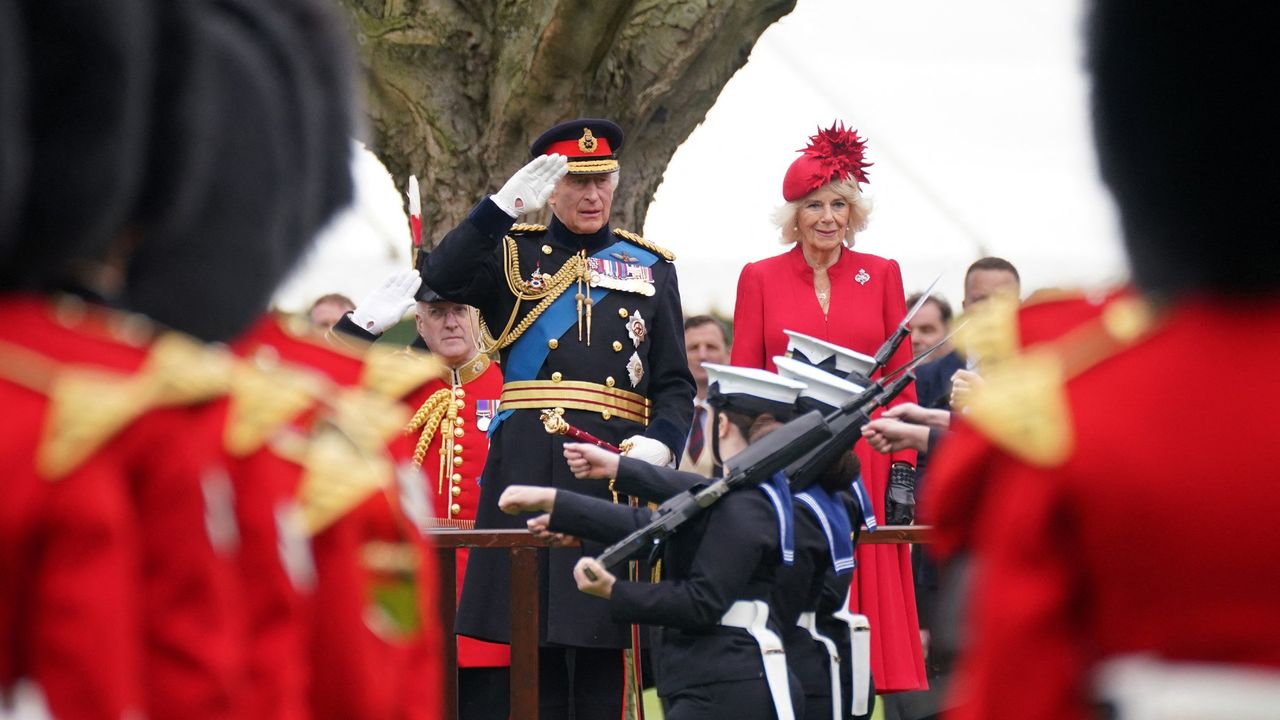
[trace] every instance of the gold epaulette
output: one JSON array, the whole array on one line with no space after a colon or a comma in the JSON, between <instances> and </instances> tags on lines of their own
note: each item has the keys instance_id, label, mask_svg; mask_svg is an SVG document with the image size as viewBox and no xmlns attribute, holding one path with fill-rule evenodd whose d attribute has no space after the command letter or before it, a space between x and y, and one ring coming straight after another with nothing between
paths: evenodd
<instances>
[{"instance_id":1,"label":"gold epaulette","mask_svg":"<svg viewBox=\"0 0 1280 720\"><path fill-rule=\"evenodd\" d=\"M633 232L618 228L614 228L613 232L616 236L633 243L660 256L670 262L675 260L676 256L671 251L648 240Z\"/></svg>"},{"instance_id":2,"label":"gold epaulette","mask_svg":"<svg viewBox=\"0 0 1280 720\"><path fill-rule=\"evenodd\" d=\"M1018 317L1019 303L1015 293L998 293L988 298L964 314L959 320L962 324L956 332L955 345L959 350L985 368L994 367L1019 354L1020 342Z\"/></svg>"},{"instance_id":3,"label":"gold epaulette","mask_svg":"<svg viewBox=\"0 0 1280 720\"><path fill-rule=\"evenodd\" d=\"M299 499L307 531L311 536L321 532L374 494L394 488L394 463L386 449L387 442L400 431L408 412L393 400L372 395L357 388L345 388L332 400L330 409L317 421L310 438L286 437L273 441L273 449L281 456L299 463L303 468Z\"/></svg>"},{"instance_id":4,"label":"gold epaulette","mask_svg":"<svg viewBox=\"0 0 1280 720\"><path fill-rule=\"evenodd\" d=\"M56 374L47 393L50 400L49 412L40 446L37 451L37 469L46 477L55 479L71 471L141 415L154 408L198 404L224 395L229 390L234 359L227 352L213 349L185 336L170 332L155 341L141 369L132 375L84 367L69 367Z\"/></svg>"},{"instance_id":5,"label":"gold epaulette","mask_svg":"<svg viewBox=\"0 0 1280 720\"><path fill-rule=\"evenodd\" d=\"M532 224L518 223L509 228L508 234L530 234L546 232L547 226L539 224Z\"/></svg>"},{"instance_id":6,"label":"gold epaulette","mask_svg":"<svg viewBox=\"0 0 1280 720\"><path fill-rule=\"evenodd\" d=\"M245 362L236 367L231 387L229 411L224 432L224 442L229 453L236 457L243 457L255 451L292 419L317 404L331 385L325 378L311 371L294 366L261 367Z\"/></svg>"},{"instance_id":7,"label":"gold epaulette","mask_svg":"<svg viewBox=\"0 0 1280 720\"><path fill-rule=\"evenodd\" d=\"M374 345L365 354L360 383L362 387L385 398L398 400L429 381L446 377L448 372L444 365L432 355L407 348L395 350Z\"/></svg>"},{"instance_id":8,"label":"gold epaulette","mask_svg":"<svg viewBox=\"0 0 1280 720\"><path fill-rule=\"evenodd\" d=\"M973 391L966 408L966 419L997 446L1028 464L1039 467L1053 467L1063 464L1074 452L1074 431L1066 392L1069 381L1146 336L1155 326L1155 315L1149 304L1134 298L1120 298L1109 303L1098 318L1072 330L1060 337L1011 358L983 373L984 382Z\"/></svg>"}]
</instances>

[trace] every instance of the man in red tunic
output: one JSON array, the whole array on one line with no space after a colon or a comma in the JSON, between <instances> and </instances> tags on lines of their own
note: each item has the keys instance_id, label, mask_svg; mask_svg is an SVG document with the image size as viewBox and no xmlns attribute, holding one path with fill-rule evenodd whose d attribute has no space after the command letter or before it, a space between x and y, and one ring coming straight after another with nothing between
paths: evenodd
<instances>
[{"instance_id":1,"label":"man in red tunic","mask_svg":"<svg viewBox=\"0 0 1280 720\"><path fill-rule=\"evenodd\" d=\"M966 549L973 555L971 645L958 670L956 718L1064 720L1106 716L1124 718L1272 718L1280 704L1280 615L1274 610L1280 565L1266 560L1280 544L1277 524L1218 509L1238 498L1253 508L1277 507L1280 491L1272 470L1280 460L1270 416L1280 397L1273 366L1280 344L1280 265L1276 251L1276 126L1280 113L1258 89L1280 80L1274 36L1280 12L1272 5L1238 4L1210 10L1193 3L1096 2L1088 25L1095 128L1103 174L1117 199L1139 298L1119 296L1100 305L1082 300L1030 305L1004 327L1025 349L993 370L932 466L941 554L947 559ZM1225 520L1231 542L1215 543L1200 531ZM1231 358L1227 372L1206 377L1206 357Z\"/></svg>"}]
</instances>

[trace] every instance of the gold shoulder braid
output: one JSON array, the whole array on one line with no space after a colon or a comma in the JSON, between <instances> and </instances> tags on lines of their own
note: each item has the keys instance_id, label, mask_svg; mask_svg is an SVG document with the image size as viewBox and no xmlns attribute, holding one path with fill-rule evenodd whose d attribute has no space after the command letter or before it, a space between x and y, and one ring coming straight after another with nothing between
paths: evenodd
<instances>
[{"instance_id":1,"label":"gold shoulder braid","mask_svg":"<svg viewBox=\"0 0 1280 720\"><path fill-rule=\"evenodd\" d=\"M675 260L676 256L669 250L646 239L635 233L620 228L616 228L612 231L616 236L633 243L660 256L669 262Z\"/></svg>"},{"instance_id":2,"label":"gold shoulder braid","mask_svg":"<svg viewBox=\"0 0 1280 720\"><path fill-rule=\"evenodd\" d=\"M68 367L55 375L47 393L50 400L49 415L37 456L37 467L44 477L58 478L71 471L117 433L146 412L156 408L197 404L225 394L229 389L234 360L229 353L211 349L185 336L170 332L153 343L147 358L138 372L128 375L94 368Z\"/></svg>"},{"instance_id":3,"label":"gold shoulder braid","mask_svg":"<svg viewBox=\"0 0 1280 720\"><path fill-rule=\"evenodd\" d=\"M984 384L975 390L966 409L966 418L996 445L1010 454L1034 466L1049 467L1061 465L1071 456L1075 445L1065 383L1145 337L1155 326L1155 316L1151 306L1140 300L1126 298L1111 302L1098 319L1071 331L1061 337L1002 363L987 373Z\"/></svg>"},{"instance_id":4,"label":"gold shoulder braid","mask_svg":"<svg viewBox=\"0 0 1280 720\"><path fill-rule=\"evenodd\" d=\"M509 231L510 233L527 234L541 233L546 232L548 226L537 224L529 224L519 223L512 226Z\"/></svg>"},{"instance_id":5,"label":"gold shoulder braid","mask_svg":"<svg viewBox=\"0 0 1280 720\"><path fill-rule=\"evenodd\" d=\"M383 397L398 400L429 381L448 377L449 371L435 356L407 348L395 349L374 345L368 348L362 369L360 383L362 387Z\"/></svg>"},{"instance_id":6,"label":"gold shoulder braid","mask_svg":"<svg viewBox=\"0 0 1280 720\"><path fill-rule=\"evenodd\" d=\"M224 440L228 452L235 457L244 457L260 448L271 435L299 414L318 403L323 394L332 387L327 380L315 373L293 366L262 367L246 362L239 365L233 375L230 393L230 402Z\"/></svg>"},{"instance_id":7,"label":"gold shoulder braid","mask_svg":"<svg viewBox=\"0 0 1280 720\"><path fill-rule=\"evenodd\" d=\"M386 449L386 444L404 422L404 410L395 401L370 394L358 388L344 388L333 398L330 411L320 420L308 441L294 448L290 458L288 447L273 443L273 450L302 464L304 473L299 495L308 532L314 536L377 491L393 489L394 464Z\"/></svg>"},{"instance_id":8,"label":"gold shoulder braid","mask_svg":"<svg viewBox=\"0 0 1280 720\"><path fill-rule=\"evenodd\" d=\"M956 331L955 344L965 355L978 361L985 371L1019 354L1020 340L1018 320L1019 305L1017 296L1012 293L997 293L963 315L963 325Z\"/></svg>"}]
</instances>

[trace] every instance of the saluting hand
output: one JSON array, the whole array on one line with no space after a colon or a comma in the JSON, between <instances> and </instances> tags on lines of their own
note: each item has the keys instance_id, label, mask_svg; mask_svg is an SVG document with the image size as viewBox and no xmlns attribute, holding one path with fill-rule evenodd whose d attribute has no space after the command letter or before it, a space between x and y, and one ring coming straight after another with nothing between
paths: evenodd
<instances>
[{"instance_id":1,"label":"saluting hand","mask_svg":"<svg viewBox=\"0 0 1280 720\"><path fill-rule=\"evenodd\" d=\"M568 171L567 158L558 154L540 156L531 161L515 173L491 199L497 206L514 219L522 214L536 211L542 208L558 182Z\"/></svg>"},{"instance_id":2,"label":"saluting hand","mask_svg":"<svg viewBox=\"0 0 1280 720\"><path fill-rule=\"evenodd\" d=\"M579 590L585 593L606 599L611 597L613 587L616 581L616 577L605 569L595 558L585 557L580 559L574 567L573 574Z\"/></svg>"},{"instance_id":3,"label":"saluting hand","mask_svg":"<svg viewBox=\"0 0 1280 720\"><path fill-rule=\"evenodd\" d=\"M565 443L564 448L564 455L573 474L580 479L604 479L616 477L618 469L619 455L591 444L581 443Z\"/></svg>"}]
</instances>

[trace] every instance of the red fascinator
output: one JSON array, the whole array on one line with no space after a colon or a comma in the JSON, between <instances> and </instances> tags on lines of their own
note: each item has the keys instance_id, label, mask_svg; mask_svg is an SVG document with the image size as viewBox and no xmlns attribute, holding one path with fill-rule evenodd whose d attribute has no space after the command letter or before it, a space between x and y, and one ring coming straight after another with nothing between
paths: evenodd
<instances>
[{"instance_id":1,"label":"red fascinator","mask_svg":"<svg viewBox=\"0 0 1280 720\"><path fill-rule=\"evenodd\" d=\"M860 184L869 182L866 171L872 164L864 161L865 141L859 137L856 130L845 128L842 122L837 121L828 129L819 129L817 134L809 138L809 145L801 151L802 155L793 162L786 172L783 182L783 196L785 201L790 202L800 199L829 182L851 177Z\"/></svg>"}]
</instances>

